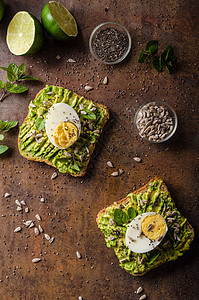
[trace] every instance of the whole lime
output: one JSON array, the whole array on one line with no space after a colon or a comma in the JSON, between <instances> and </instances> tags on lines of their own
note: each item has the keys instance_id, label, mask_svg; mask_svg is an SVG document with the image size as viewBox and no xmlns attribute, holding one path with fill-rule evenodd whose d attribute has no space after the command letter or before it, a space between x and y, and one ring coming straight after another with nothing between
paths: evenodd
<instances>
[{"instance_id":1,"label":"whole lime","mask_svg":"<svg viewBox=\"0 0 199 300\"><path fill-rule=\"evenodd\" d=\"M49 1L44 7L42 11L41 17L42 23L47 32L55 39L57 40L64 41L68 40L73 37L76 37L78 33L76 21L75 20L71 13L61 4L55 1Z\"/></svg>"},{"instance_id":2,"label":"whole lime","mask_svg":"<svg viewBox=\"0 0 199 300\"><path fill-rule=\"evenodd\" d=\"M5 8L4 1L2 0L0 0L0 22L2 19L4 14Z\"/></svg>"}]
</instances>

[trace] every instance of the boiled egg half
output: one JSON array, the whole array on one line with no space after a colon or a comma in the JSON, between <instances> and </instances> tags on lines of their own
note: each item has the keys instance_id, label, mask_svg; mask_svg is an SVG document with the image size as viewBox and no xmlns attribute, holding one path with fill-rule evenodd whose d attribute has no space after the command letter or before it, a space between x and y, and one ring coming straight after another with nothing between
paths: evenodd
<instances>
[{"instance_id":1,"label":"boiled egg half","mask_svg":"<svg viewBox=\"0 0 199 300\"><path fill-rule=\"evenodd\" d=\"M59 103L52 105L47 114L45 122L45 127L46 133L51 143L56 147L60 149L66 149L74 144L79 137L81 132L81 123L79 118L75 110L69 105L65 103Z\"/></svg>"},{"instance_id":2,"label":"boiled egg half","mask_svg":"<svg viewBox=\"0 0 199 300\"><path fill-rule=\"evenodd\" d=\"M126 232L125 241L128 248L132 251L136 253L145 253L150 251L157 247L160 244L168 230L168 228L165 220L161 215L154 212L147 212L141 214L134 218L130 224L129 225Z\"/></svg>"}]
</instances>

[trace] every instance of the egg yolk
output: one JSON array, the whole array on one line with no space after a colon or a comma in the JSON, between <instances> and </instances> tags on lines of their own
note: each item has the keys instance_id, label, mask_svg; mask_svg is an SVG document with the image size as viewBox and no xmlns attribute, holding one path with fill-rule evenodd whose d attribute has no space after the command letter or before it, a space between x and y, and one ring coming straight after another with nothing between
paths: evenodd
<instances>
[{"instance_id":1,"label":"egg yolk","mask_svg":"<svg viewBox=\"0 0 199 300\"><path fill-rule=\"evenodd\" d=\"M77 140L78 136L78 129L76 125L74 123L70 122L61 122L56 128L53 135L53 138L56 145L61 148L67 148L69 147Z\"/></svg>"},{"instance_id":2,"label":"egg yolk","mask_svg":"<svg viewBox=\"0 0 199 300\"><path fill-rule=\"evenodd\" d=\"M166 224L165 220L162 216L158 214L153 214L155 215L149 215L145 217L142 221L141 225L142 231L145 236L151 240L156 240L158 239L165 234L166 230Z\"/></svg>"}]
</instances>

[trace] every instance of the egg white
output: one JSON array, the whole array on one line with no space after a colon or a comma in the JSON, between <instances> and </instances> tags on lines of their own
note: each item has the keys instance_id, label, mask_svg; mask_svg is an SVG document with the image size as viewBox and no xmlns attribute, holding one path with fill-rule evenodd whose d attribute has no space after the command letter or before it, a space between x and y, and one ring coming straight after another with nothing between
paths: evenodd
<instances>
[{"instance_id":1,"label":"egg white","mask_svg":"<svg viewBox=\"0 0 199 300\"><path fill-rule=\"evenodd\" d=\"M147 216L157 214L154 212L146 212L148 213L143 213L134 218L127 228L125 239L126 245L130 250L136 253L145 253L150 251L154 249L160 244L166 233L168 229L166 225L166 228L165 233L163 237L160 241L156 240L151 240L147 238L144 234L140 234L142 233L141 224L144 217ZM166 224L166 220L165 223Z\"/></svg>"},{"instance_id":2,"label":"egg white","mask_svg":"<svg viewBox=\"0 0 199 300\"><path fill-rule=\"evenodd\" d=\"M73 123L77 126L78 130L78 138L81 132L81 123L79 117L74 109L69 105L65 103L58 103L53 105L52 105L50 109L48 111L45 122L45 127L46 133L51 143L56 147L60 149L65 149L67 148L62 148L57 145L54 141L53 135L56 128L61 122L65 122L68 121Z\"/></svg>"}]
</instances>

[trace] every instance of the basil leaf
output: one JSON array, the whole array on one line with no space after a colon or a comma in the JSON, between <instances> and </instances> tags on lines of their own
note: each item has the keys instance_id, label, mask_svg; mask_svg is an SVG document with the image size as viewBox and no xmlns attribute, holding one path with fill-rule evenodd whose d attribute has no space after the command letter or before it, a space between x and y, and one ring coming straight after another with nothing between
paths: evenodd
<instances>
[{"instance_id":1,"label":"basil leaf","mask_svg":"<svg viewBox=\"0 0 199 300\"><path fill-rule=\"evenodd\" d=\"M1 154L8 150L9 147L5 145L0 145L0 154Z\"/></svg>"},{"instance_id":2,"label":"basil leaf","mask_svg":"<svg viewBox=\"0 0 199 300\"><path fill-rule=\"evenodd\" d=\"M31 76L23 76L19 78L18 81L32 80L38 80L36 81L41 80L37 78L32 76Z\"/></svg>"},{"instance_id":3,"label":"basil leaf","mask_svg":"<svg viewBox=\"0 0 199 300\"><path fill-rule=\"evenodd\" d=\"M37 131L42 131L40 130L44 129L45 125L45 123L44 119L40 118L37 118L35 122L35 126Z\"/></svg>"},{"instance_id":4,"label":"basil leaf","mask_svg":"<svg viewBox=\"0 0 199 300\"><path fill-rule=\"evenodd\" d=\"M4 90L5 85L1 79L0 82L0 89Z\"/></svg>"},{"instance_id":5,"label":"basil leaf","mask_svg":"<svg viewBox=\"0 0 199 300\"><path fill-rule=\"evenodd\" d=\"M130 220L132 220L136 217L136 213L133 207L129 207L127 212Z\"/></svg>"},{"instance_id":6,"label":"basil leaf","mask_svg":"<svg viewBox=\"0 0 199 300\"><path fill-rule=\"evenodd\" d=\"M10 82L6 82L6 89L11 93L22 93L28 90L28 88L22 85L13 84Z\"/></svg>"},{"instance_id":7,"label":"basil leaf","mask_svg":"<svg viewBox=\"0 0 199 300\"><path fill-rule=\"evenodd\" d=\"M18 68L16 64L12 63L10 65L9 63L8 70L10 71L7 71L7 77L10 82L13 82L18 79Z\"/></svg>"},{"instance_id":8,"label":"basil leaf","mask_svg":"<svg viewBox=\"0 0 199 300\"><path fill-rule=\"evenodd\" d=\"M146 55L143 50L142 52L141 50L138 60L139 63L143 63L144 62L146 58Z\"/></svg>"},{"instance_id":9,"label":"basil leaf","mask_svg":"<svg viewBox=\"0 0 199 300\"><path fill-rule=\"evenodd\" d=\"M152 56L151 58L151 62L153 66L158 72L162 72L162 68L159 62L159 58L155 56Z\"/></svg>"},{"instance_id":10,"label":"basil leaf","mask_svg":"<svg viewBox=\"0 0 199 300\"><path fill-rule=\"evenodd\" d=\"M122 226L125 222L126 224L128 220L128 216L127 215L123 210L119 209L115 209L114 214L114 221L115 221L117 225Z\"/></svg>"},{"instance_id":11,"label":"basil leaf","mask_svg":"<svg viewBox=\"0 0 199 300\"><path fill-rule=\"evenodd\" d=\"M81 111L85 111L87 114L86 115L82 114L81 115L83 118L92 120L96 120L96 116L95 113L94 113L88 109L85 108Z\"/></svg>"},{"instance_id":12,"label":"basil leaf","mask_svg":"<svg viewBox=\"0 0 199 300\"><path fill-rule=\"evenodd\" d=\"M80 169L76 162L74 162L73 166L72 164L73 169L74 169L78 171L80 171Z\"/></svg>"},{"instance_id":13,"label":"basil leaf","mask_svg":"<svg viewBox=\"0 0 199 300\"><path fill-rule=\"evenodd\" d=\"M25 75L26 73L26 67L24 63L23 63L19 66L18 71L18 75L19 79L20 77Z\"/></svg>"},{"instance_id":14,"label":"basil leaf","mask_svg":"<svg viewBox=\"0 0 199 300\"><path fill-rule=\"evenodd\" d=\"M4 138L4 135L2 134L0 134L0 140L1 142Z\"/></svg>"},{"instance_id":15,"label":"basil leaf","mask_svg":"<svg viewBox=\"0 0 199 300\"><path fill-rule=\"evenodd\" d=\"M0 67L0 69L4 70L13 75L14 77L15 75L12 70L11 70L8 68L4 67Z\"/></svg>"},{"instance_id":16,"label":"basil leaf","mask_svg":"<svg viewBox=\"0 0 199 300\"><path fill-rule=\"evenodd\" d=\"M151 54L155 54L157 52L158 48L158 41L156 40L151 40L153 41L149 41L146 45L146 48L145 49L147 53Z\"/></svg>"},{"instance_id":17,"label":"basil leaf","mask_svg":"<svg viewBox=\"0 0 199 300\"><path fill-rule=\"evenodd\" d=\"M2 132L6 132L10 130L12 128L16 127L18 123L18 121L7 121L0 123L0 129Z\"/></svg>"}]
</instances>

